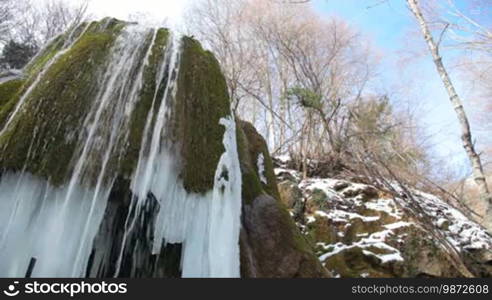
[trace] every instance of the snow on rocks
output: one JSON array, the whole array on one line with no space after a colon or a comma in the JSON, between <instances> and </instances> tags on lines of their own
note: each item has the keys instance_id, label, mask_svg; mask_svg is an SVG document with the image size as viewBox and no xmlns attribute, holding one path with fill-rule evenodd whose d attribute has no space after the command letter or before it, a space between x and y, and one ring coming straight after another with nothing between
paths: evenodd
<instances>
[{"instance_id":1,"label":"snow on rocks","mask_svg":"<svg viewBox=\"0 0 492 300\"><path fill-rule=\"evenodd\" d=\"M293 181L298 182L300 181L302 177L300 173L300 172L294 170L283 168L276 168L275 167L274 172L277 177L277 178L288 179Z\"/></svg>"},{"instance_id":2,"label":"snow on rocks","mask_svg":"<svg viewBox=\"0 0 492 300\"><path fill-rule=\"evenodd\" d=\"M468 218L461 212L442 201L436 196L419 191L413 190L414 197L418 199L420 204L426 213L441 230L452 244L459 249L476 250L480 249L485 250L492 250L492 239L482 227Z\"/></svg>"},{"instance_id":3,"label":"snow on rocks","mask_svg":"<svg viewBox=\"0 0 492 300\"><path fill-rule=\"evenodd\" d=\"M363 255L373 257L382 264L404 261L400 250L389 240L401 241L403 237L399 234L399 229L414 224L402 220L403 213L394 200L378 194L377 190L372 186L335 179L325 179L309 178L300 182L299 186L306 198L316 201L324 201L325 206L319 202L320 209L314 210L308 214L308 226L323 218L337 230L335 238L328 243L317 243L317 249L320 261L327 262L329 258L346 251L356 249L361 250ZM309 229L304 228L305 232Z\"/></svg>"},{"instance_id":4,"label":"snow on rocks","mask_svg":"<svg viewBox=\"0 0 492 300\"><path fill-rule=\"evenodd\" d=\"M341 242L339 242L332 244L317 243L325 252L318 257L323 262L330 257L348 249L357 248L363 249L362 253L369 256L373 256L380 259L381 263L386 263L394 261L404 261L398 249L386 243L387 236L396 234L392 230L389 229L378 232L376 232L353 243L348 245ZM376 254L376 253L366 249L377 249L380 254Z\"/></svg>"},{"instance_id":5,"label":"snow on rocks","mask_svg":"<svg viewBox=\"0 0 492 300\"><path fill-rule=\"evenodd\" d=\"M274 160L278 167L274 171L280 181L292 181L302 192L301 202L305 203L304 221L297 220L300 230L315 242L315 249L321 262L336 275L363 277L410 276L415 276L419 274L428 274L432 276L457 276L462 273L449 262L450 255L441 242L432 238L427 225L430 220L435 227L458 251L469 250L492 251L492 239L481 226L473 222L462 213L437 197L412 189L413 198L418 202L427 218L418 217L419 213L411 212L411 206L406 198L401 195L396 197L391 193L367 184L356 183L345 180L329 178L309 178L303 179L300 172L288 168L289 157L281 157ZM360 264L368 264L366 269L354 270L347 267L354 259ZM433 260L433 263L425 264L420 261ZM413 269L417 270L415 274L410 273Z\"/></svg>"}]
</instances>

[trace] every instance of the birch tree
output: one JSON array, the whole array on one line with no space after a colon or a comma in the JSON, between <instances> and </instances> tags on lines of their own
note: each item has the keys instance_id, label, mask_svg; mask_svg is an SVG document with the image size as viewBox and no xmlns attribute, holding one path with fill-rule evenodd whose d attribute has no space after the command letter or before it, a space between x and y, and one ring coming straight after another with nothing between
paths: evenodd
<instances>
[{"instance_id":1,"label":"birch tree","mask_svg":"<svg viewBox=\"0 0 492 300\"><path fill-rule=\"evenodd\" d=\"M489 232L492 232L492 196L488 188L480 156L475 149L473 141L469 122L461 100L442 61L442 58L439 49L439 43L440 39L436 42L431 32L420 7L418 0L407 0L408 7L415 17L431 54L438 73L448 94L451 103L456 113L460 126L462 143L471 164L474 179L478 187L481 198L488 203L489 206L484 218L483 224Z\"/></svg>"}]
</instances>

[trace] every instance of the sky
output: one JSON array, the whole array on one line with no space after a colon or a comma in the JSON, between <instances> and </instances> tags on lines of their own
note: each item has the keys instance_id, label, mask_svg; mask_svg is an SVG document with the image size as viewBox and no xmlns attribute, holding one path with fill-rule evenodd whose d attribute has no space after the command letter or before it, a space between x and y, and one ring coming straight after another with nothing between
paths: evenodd
<instances>
[{"instance_id":1,"label":"sky","mask_svg":"<svg viewBox=\"0 0 492 300\"><path fill-rule=\"evenodd\" d=\"M342 18L363 34L372 40L374 45L381 54L381 86L397 86L397 90L405 91L407 87L414 92L410 96L415 104L415 109L421 111L421 119L426 128L425 134L430 136L430 141L435 147L436 155L445 158L459 169L467 165L466 158L460 140L458 123L448 97L423 42L417 30L416 23L405 5L405 0L389 0L385 1L375 0L311 0L313 7L321 16L337 16ZM171 25L181 24L185 21L182 15L186 8L193 0L91 0L90 5L90 12L96 17L112 16L122 19L127 19L129 15L137 13L144 14L152 19L157 23L165 19ZM422 43L422 52L418 55L409 55L405 48L411 42ZM462 83L451 72L451 76L462 95L466 95L466 91L461 89ZM412 57L406 64L402 65L401 55ZM451 63L446 59L450 57L444 57L444 64ZM75 3L80 0L64 0ZM468 106L465 100L465 108Z\"/></svg>"}]
</instances>

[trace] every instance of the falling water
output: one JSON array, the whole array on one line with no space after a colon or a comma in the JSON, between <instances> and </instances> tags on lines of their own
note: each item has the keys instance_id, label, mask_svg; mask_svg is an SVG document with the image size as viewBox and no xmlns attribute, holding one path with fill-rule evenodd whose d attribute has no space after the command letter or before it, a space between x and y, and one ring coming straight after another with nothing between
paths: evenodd
<instances>
[{"instance_id":1,"label":"falling water","mask_svg":"<svg viewBox=\"0 0 492 300\"><path fill-rule=\"evenodd\" d=\"M83 130L76 136L77 144L70 177L64 185L54 186L47 180L23 171L3 173L0 180L0 277L23 277L32 257L37 258L32 276L61 277L85 277L94 244L94 238L98 234L118 171L111 163L123 161L131 124L131 116L138 102L144 83L144 74L156 40L157 30L127 24L112 46L110 57L102 69L96 93L83 123ZM180 36L172 36L157 67L154 94L143 131L138 161L134 172L130 179L131 201L127 214L114 275L118 276L125 251L129 252L127 238L135 229L135 224L149 194L158 201L157 216L153 222L152 254L159 254L165 244L179 243L183 245L181 258L182 277L239 277L239 237L241 202L241 177L237 152L235 122L232 117L223 118L220 122L226 129L223 139L225 151L221 157L216 170L213 189L203 194L187 193L179 176L179 156L169 142L167 128L177 89L181 57ZM76 38L71 36L59 52L44 66L24 93L1 131L0 136L8 129L50 67L73 47L88 28L89 24ZM163 93L158 92L162 86Z\"/></svg>"}]
</instances>

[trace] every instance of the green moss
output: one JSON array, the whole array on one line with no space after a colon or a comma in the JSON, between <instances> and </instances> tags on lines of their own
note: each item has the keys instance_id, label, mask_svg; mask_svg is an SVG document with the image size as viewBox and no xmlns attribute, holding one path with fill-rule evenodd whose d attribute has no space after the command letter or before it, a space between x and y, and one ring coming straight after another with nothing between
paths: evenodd
<instances>
[{"instance_id":1,"label":"green moss","mask_svg":"<svg viewBox=\"0 0 492 300\"><path fill-rule=\"evenodd\" d=\"M32 76L39 72L45 64L57 54L61 49L65 41L66 34L59 36L52 41L45 49L43 49L41 53L37 55L33 61L32 61L26 66L24 71L28 74Z\"/></svg>"},{"instance_id":2,"label":"green moss","mask_svg":"<svg viewBox=\"0 0 492 300\"><path fill-rule=\"evenodd\" d=\"M344 254L338 254L328 258L324 263L325 268L343 277L354 278L359 277L359 272L355 271L351 267L347 265L347 262ZM358 252L361 250L358 248L353 248ZM350 249L349 251L353 251L355 250ZM360 259L357 259L358 262L360 262ZM359 254L362 255L362 253Z\"/></svg>"},{"instance_id":3,"label":"green moss","mask_svg":"<svg viewBox=\"0 0 492 300\"><path fill-rule=\"evenodd\" d=\"M259 134L251 123L239 120L237 130L238 148L238 152L241 165L242 179L243 180L242 191L243 203L249 205L259 196L265 193L275 198L278 207L280 228L285 239L286 245L306 254L310 257L312 254L312 247L302 234L301 234L290 216L287 208L281 201L274 172L273 165L266 143L262 136ZM265 168L264 173L267 183L262 183L259 178L257 163L259 154L264 154L264 164Z\"/></svg>"},{"instance_id":4,"label":"green moss","mask_svg":"<svg viewBox=\"0 0 492 300\"><path fill-rule=\"evenodd\" d=\"M330 220L326 218L316 218L315 221L308 224L306 224L305 231L305 235L312 243L316 243L321 242L325 244L334 244L339 242L339 238L337 234L338 229L335 225L331 224Z\"/></svg>"},{"instance_id":5,"label":"green moss","mask_svg":"<svg viewBox=\"0 0 492 300\"><path fill-rule=\"evenodd\" d=\"M220 157L225 150L222 141L225 129L218 121L230 114L230 105L226 82L219 65L213 54L204 50L196 40L185 36L182 40L182 50L174 115L173 136L174 140L180 144L180 150L183 161L181 175L186 190L190 192L203 193L213 188L215 171Z\"/></svg>"},{"instance_id":6,"label":"green moss","mask_svg":"<svg viewBox=\"0 0 492 300\"><path fill-rule=\"evenodd\" d=\"M61 50L62 50L63 46L66 46L81 36L88 25L86 21L82 23L76 26L76 28L67 30L65 33L61 34L54 39L45 47L41 51L25 68L23 71L31 76L35 75ZM87 31L95 31L100 23L95 21L88 26Z\"/></svg>"},{"instance_id":7,"label":"green moss","mask_svg":"<svg viewBox=\"0 0 492 300\"><path fill-rule=\"evenodd\" d=\"M9 103L16 97L21 89L21 88L25 81L24 79L14 79L16 80L11 80L0 84L0 123L2 123L2 112L5 106Z\"/></svg>"},{"instance_id":8,"label":"green moss","mask_svg":"<svg viewBox=\"0 0 492 300\"><path fill-rule=\"evenodd\" d=\"M7 99L0 99L0 101L3 107L0 111L0 126L3 127L5 121L7 120L8 116L13 110L17 103L20 99L22 94L26 92L28 88L35 80L38 74L41 70L62 48L66 40L67 35L66 33L58 36L52 41L24 68L24 72L27 78L24 81L24 86L18 89L17 93L13 94Z\"/></svg>"},{"instance_id":9,"label":"green moss","mask_svg":"<svg viewBox=\"0 0 492 300\"><path fill-rule=\"evenodd\" d=\"M290 216L288 211L286 207L280 201L276 201L281 214L281 221L282 225L281 227L283 232L283 236L286 237L286 241L290 246L299 251L307 255L307 257L311 257L313 252L313 246L301 233ZM291 240L287 237L291 236L292 238Z\"/></svg>"},{"instance_id":10,"label":"green moss","mask_svg":"<svg viewBox=\"0 0 492 300\"><path fill-rule=\"evenodd\" d=\"M261 174L266 178L266 183L260 181L261 187L269 194L274 197L278 200L280 200L280 195L278 188L272 160L270 156L268 148L266 143L262 136L259 134L251 123L243 121L240 121L241 129L244 134L248 144L248 157L249 165L257 177L259 173L258 166L258 157L262 154L264 158L263 160L264 168L264 174Z\"/></svg>"},{"instance_id":11,"label":"green moss","mask_svg":"<svg viewBox=\"0 0 492 300\"><path fill-rule=\"evenodd\" d=\"M152 47L148 65L144 68L143 81L143 85L139 96L139 100L136 104L134 111L132 112L128 144L126 152L126 157L121 166L121 173L126 177L130 176L135 168L138 161L143 134L148 117L149 112L152 106L155 96L155 101L154 105L155 113L159 105L164 93L164 84L160 83L157 87L155 78L158 78L158 71L161 66L169 36L169 31L166 29L159 29L156 34L154 43ZM152 34L147 41L149 47L152 40ZM155 121L156 114L152 116ZM167 82L165 77L162 82Z\"/></svg>"},{"instance_id":12,"label":"green moss","mask_svg":"<svg viewBox=\"0 0 492 300\"><path fill-rule=\"evenodd\" d=\"M241 171L242 175L242 195L243 203L248 204L252 204L255 198L265 193L264 192L260 180L252 164L252 160L250 154L250 145L248 139L245 134L242 128L244 121L238 121L237 124L236 131L238 150L238 154L240 162Z\"/></svg>"},{"instance_id":13,"label":"green moss","mask_svg":"<svg viewBox=\"0 0 492 300\"><path fill-rule=\"evenodd\" d=\"M319 275L321 267L317 258L313 253L313 246L301 233L290 216L287 207L282 203L278 189L272 161L265 141L261 135L257 132L253 125L247 122L239 120L236 131L237 137L238 151L242 175L242 193L243 205L252 205L259 196L266 193L275 199L277 208L275 214L268 217L276 218L281 235L283 238L281 247L288 249L286 252L294 251L301 254L302 260L299 276L310 277L310 274L314 276ZM260 154L264 156L264 175L266 179L266 183L261 182L258 172L257 161Z\"/></svg>"},{"instance_id":14,"label":"green moss","mask_svg":"<svg viewBox=\"0 0 492 300\"><path fill-rule=\"evenodd\" d=\"M45 73L42 81L32 90L23 107L10 125L8 129L0 138L0 146L3 150L0 163L6 169L18 170L24 167L32 173L50 179L55 184L62 183L68 172L71 159L75 149L75 141L65 138L70 135L77 135L81 128L81 123L90 105L90 101L96 92L97 73L100 66L104 65L109 50L120 31L107 31L99 32L95 30L88 30L71 49L62 55Z\"/></svg>"},{"instance_id":15,"label":"green moss","mask_svg":"<svg viewBox=\"0 0 492 300\"><path fill-rule=\"evenodd\" d=\"M321 210L327 209L328 201L329 200L327 195L324 191L315 188L312 192L310 199L317 208Z\"/></svg>"},{"instance_id":16,"label":"green moss","mask_svg":"<svg viewBox=\"0 0 492 300\"><path fill-rule=\"evenodd\" d=\"M15 106L15 105L20 97L25 80L20 79L18 80L13 80L0 84L0 128L3 128L3 126L6 122L9 115Z\"/></svg>"}]
</instances>

